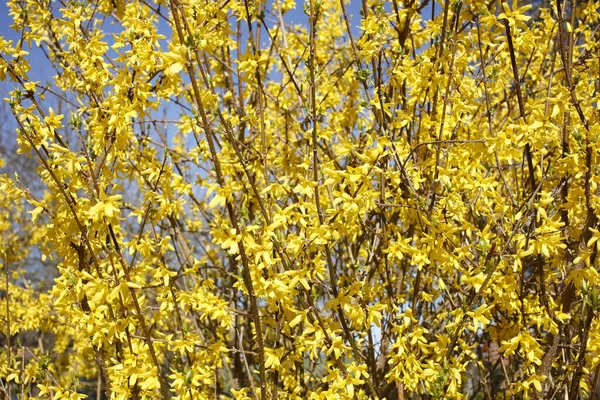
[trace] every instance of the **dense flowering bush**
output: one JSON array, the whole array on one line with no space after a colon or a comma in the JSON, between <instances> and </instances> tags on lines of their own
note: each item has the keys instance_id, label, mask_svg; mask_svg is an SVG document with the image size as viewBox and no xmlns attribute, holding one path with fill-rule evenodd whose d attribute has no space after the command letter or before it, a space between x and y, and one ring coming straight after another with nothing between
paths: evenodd
<instances>
[{"instance_id":1,"label":"dense flowering bush","mask_svg":"<svg viewBox=\"0 0 600 400\"><path fill-rule=\"evenodd\" d=\"M32 190L16 175L19 163L6 164L0 180L0 261L2 268L0 390L5 398L74 399L260 399L575 398L593 396L600 373L599 285L600 192L598 107L600 83L598 2L536 2L534 7L503 1L341 0L274 1L238 0L9 0L16 40L0 39L0 78L9 89L3 96L14 117L11 140L21 158L33 157L43 190ZM52 68L50 84L35 78L44 64ZM55 279L45 286L30 277L37 264L38 276ZM47 62L33 66L34 55Z\"/></svg>"}]
</instances>

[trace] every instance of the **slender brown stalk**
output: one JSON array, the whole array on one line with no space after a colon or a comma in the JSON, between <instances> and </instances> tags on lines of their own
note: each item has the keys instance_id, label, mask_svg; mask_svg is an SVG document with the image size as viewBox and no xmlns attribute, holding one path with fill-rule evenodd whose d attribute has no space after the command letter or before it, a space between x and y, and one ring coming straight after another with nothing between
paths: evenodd
<instances>
[{"instance_id":1,"label":"slender brown stalk","mask_svg":"<svg viewBox=\"0 0 600 400\"><path fill-rule=\"evenodd\" d=\"M10 303L9 280L9 269L8 256L5 249L3 252L4 258L5 280L5 296L6 312L7 330L6 334L7 340L7 367L11 369L11 330L10 307ZM10 383L7 382L7 395L10 399Z\"/></svg>"},{"instance_id":2,"label":"slender brown stalk","mask_svg":"<svg viewBox=\"0 0 600 400\"><path fill-rule=\"evenodd\" d=\"M512 40L511 29L508 19L504 19L503 21L505 28L510 57L517 96L520 116L524 124L526 121L525 102L521 86L521 79L519 74L513 42ZM528 166L530 183L532 192L537 187L530 144L527 141L524 151L526 161Z\"/></svg>"}]
</instances>

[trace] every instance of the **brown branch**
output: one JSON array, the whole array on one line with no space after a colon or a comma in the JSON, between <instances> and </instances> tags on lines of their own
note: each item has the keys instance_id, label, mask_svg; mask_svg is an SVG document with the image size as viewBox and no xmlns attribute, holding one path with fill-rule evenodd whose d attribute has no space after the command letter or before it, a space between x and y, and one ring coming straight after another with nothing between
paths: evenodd
<instances>
[{"instance_id":1,"label":"brown branch","mask_svg":"<svg viewBox=\"0 0 600 400\"><path fill-rule=\"evenodd\" d=\"M504 19L503 21L505 28L510 56L514 79L515 80L516 90L518 101L520 116L523 123L526 123L525 107L525 103L521 87L521 79L518 70L513 42L512 40L511 29L508 19ZM529 176L532 192L536 187L535 171L534 169L532 156L529 142L527 142L524 151L529 172Z\"/></svg>"}]
</instances>

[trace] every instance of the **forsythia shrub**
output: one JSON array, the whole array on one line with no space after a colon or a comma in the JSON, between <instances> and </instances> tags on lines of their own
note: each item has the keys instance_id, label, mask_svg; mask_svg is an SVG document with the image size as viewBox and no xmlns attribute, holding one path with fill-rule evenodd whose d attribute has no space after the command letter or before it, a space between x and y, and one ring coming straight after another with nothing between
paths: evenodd
<instances>
[{"instance_id":1,"label":"forsythia shrub","mask_svg":"<svg viewBox=\"0 0 600 400\"><path fill-rule=\"evenodd\" d=\"M600 371L598 240L600 236L599 3L559 0L535 2L533 7L512 1L346 0L267 1L247 0L8 0L17 40L0 39L0 79L13 89L3 95L14 116L16 152L39 162L36 172L45 190L29 190L13 173L0 176L0 261L2 268L0 391L5 399L254 399L581 398L595 395ZM50 289L26 278L36 259L58 270ZM51 84L35 80L34 53L53 68Z\"/></svg>"}]
</instances>

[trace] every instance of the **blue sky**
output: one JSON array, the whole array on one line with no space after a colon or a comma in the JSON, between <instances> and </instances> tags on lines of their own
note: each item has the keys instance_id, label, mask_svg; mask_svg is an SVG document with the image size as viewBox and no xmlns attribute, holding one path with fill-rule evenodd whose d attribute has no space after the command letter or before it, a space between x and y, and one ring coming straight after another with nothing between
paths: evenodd
<instances>
[{"instance_id":1,"label":"blue sky","mask_svg":"<svg viewBox=\"0 0 600 400\"><path fill-rule=\"evenodd\" d=\"M43 84L51 79L54 70L48 62L43 54L38 48L30 53L29 58L31 65L30 79L39 81ZM19 40L19 35L10 28L12 21L8 14L9 9L6 4L5 0L0 0L0 36L14 41ZM355 37L361 36L358 27L360 23L360 10L362 1L353 0L346 3L347 11L351 20L351 26ZM286 23L303 24L308 24L307 16L303 10L303 0L296 0L296 9L288 11L284 16ZM10 86L0 82L0 99L5 97L7 91ZM169 27L162 21L158 27L165 29L165 36L170 37ZM422 11L422 15L426 18L430 14L431 4L427 4L429 5ZM268 35L261 35L264 42L268 41ZM110 30L110 23L106 22L104 27ZM50 0L55 7L59 5L54 0ZM391 8L390 2L386 2L386 8ZM244 32L248 28L243 24ZM106 38L110 41L110 36ZM272 4L272 0L268 1ZM26 47L25 50L30 50Z\"/></svg>"},{"instance_id":2,"label":"blue sky","mask_svg":"<svg viewBox=\"0 0 600 400\"><path fill-rule=\"evenodd\" d=\"M35 80L46 81L50 79L52 75L50 72L49 65L43 54L39 50L31 51L29 58L32 68L32 76ZM9 9L4 0L0 0L0 37L2 37L6 40L13 40L13 43L17 42L20 37L15 31L10 28L13 22L11 17L8 15ZM0 82L0 100L6 96L8 91L11 90L12 85L5 82ZM25 50L30 51L26 47Z\"/></svg>"},{"instance_id":3,"label":"blue sky","mask_svg":"<svg viewBox=\"0 0 600 400\"><path fill-rule=\"evenodd\" d=\"M42 53L38 49L32 52L29 58L32 64L31 79L40 81L43 83L47 81L51 78L53 71ZM4 0L0 0L0 36L16 42L20 36L13 30L10 27L13 21L8 14L9 10ZM303 4L302 0L296 0L296 9L288 12L283 16L287 23L307 23L307 17L303 11ZM352 1L347 6L347 10L352 19L352 27L355 35L359 33L358 26L360 22L359 6L361 2ZM0 94L4 95L6 87L0 87ZM263 35L263 40L268 40L267 35ZM163 22L161 25L168 29ZM169 31L165 35L169 37ZM245 23L242 27L246 28Z\"/></svg>"},{"instance_id":4,"label":"blue sky","mask_svg":"<svg viewBox=\"0 0 600 400\"><path fill-rule=\"evenodd\" d=\"M39 48L35 48L28 57L31 63L30 80L37 81L44 85L51 81L55 71ZM17 42L21 36L10 28L12 21L8 14L9 10L4 0L0 0L0 36ZM351 20L351 26L355 39L361 35L358 27L360 23L360 10L362 1L353 0L346 3L347 12ZM304 13L303 0L296 0L296 9L288 11L284 16L285 22L295 24L308 24L308 16ZM0 144L14 140L9 135L14 132L14 125L5 120L0 129ZM177 106L166 103L164 105L167 109L167 118L171 120L178 119L180 110ZM7 96L9 91L13 89L14 84L10 82L0 82L0 101ZM55 110L68 114L68 110L57 108L56 99L48 95L43 103L43 107L53 106ZM158 27L164 31L165 36L170 37L170 28L163 20ZM106 33L119 31L120 27L111 27L110 22L106 21L104 25ZM263 49L268 47L268 35L264 34L261 37ZM428 5L422 12L424 16L430 16L431 5ZM247 37L247 25L243 22L242 27L244 31L242 35ZM55 0L51 0L53 7L59 8L60 4ZM273 70L271 78L277 79L277 75ZM386 8L391 8L390 2L386 2ZM167 38L163 44L163 49L166 48ZM110 43L111 38L108 34L106 38ZM172 137L173 132L167 132L168 136ZM269 6L275 0L268 0ZM6 105L1 105L0 107L5 109ZM31 50L25 45L25 50ZM436 7L438 12L440 7ZM67 116L65 121L69 121Z\"/></svg>"},{"instance_id":5,"label":"blue sky","mask_svg":"<svg viewBox=\"0 0 600 400\"><path fill-rule=\"evenodd\" d=\"M29 79L35 81L39 81L43 86L52 81L55 70L39 48L34 48L28 58L31 64L31 70L29 74ZM10 28L12 20L8 14L9 10L5 0L0 0L0 37L11 40L15 43L20 39L20 35ZM303 9L303 0L296 0L296 9L288 11L284 16L285 23L302 24L308 24L308 18ZM360 9L361 1L352 1L347 4L347 11L351 19L351 23L354 34L357 38L360 34L358 27L360 23ZM7 135L15 130L11 123L3 125L0 129L0 134L5 137L0 139L0 144L10 139ZM9 91L13 89L14 85L10 82L0 82L0 101L7 96ZM179 115L179 111L178 107L171 107L167 104L164 105L168 108L167 119L178 119ZM171 34L170 28L164 21L160 20L159 25L159 29L163 30L165 35L168 39ZM110 21L104 22L104 28L107 33L120 31L120 27L111 27ZM52 97L49 95L43 103L45 107L53 106L57 108ZM268 47L268 35L264 34L260 37L263 42L263 48ZM247 26L244 22L242 25L243 33L242 35L247 37ZM51 0L54 7L60 7L59 3L54 0ZM163 44L163 49L166 49L167 38ZM109 34L106 38L110 43L111 38ZM23 50L30 51L26 44ZM271 77L277 79L277 73ZM270 3L274 0L269 0ZM64 112L67 110L60 110Z\"/></svg>"}]
</instances>

